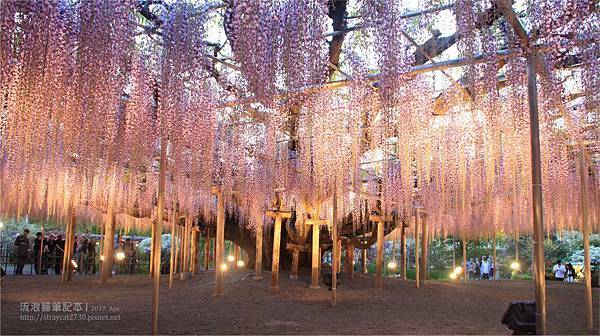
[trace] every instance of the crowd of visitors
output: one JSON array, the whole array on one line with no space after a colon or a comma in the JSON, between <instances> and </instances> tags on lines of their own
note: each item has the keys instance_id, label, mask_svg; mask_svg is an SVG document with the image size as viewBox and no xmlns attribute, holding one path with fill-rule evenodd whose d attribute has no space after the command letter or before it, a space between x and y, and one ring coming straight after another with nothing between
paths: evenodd
<instances>
[{"instance_id":1,"label":"crowd of visitors","mask_svg":"<svg viewBox=\"0 0 600 336\"><path fill-rule=\"evenodd\" d=\"M13 252L15 259L15 275L22 275L25 265L29 260L33 261L33 268L36 275L47 274L53 271L54 275L60 275L62 270L62 264L65 251L65 240L61 234L50 234L47 236L41 232L37 232L32 242L30 238L30 231L26 228L22 234L18 235L14 242ZM96 258L100 243L91 234L82 234L75 237L73 251L74 270L80 274L95 274L98 269L98 263L102 262L102 258ZM115 243L115 256L114 261L116 266L124 266L125 273L134 273L137 260L136 246L130 237L123 240L118 236ZM123 259L118 257L123 255Z\"/></svg>"},{"instance_id":2,"label":"crowd of visitors","mask_svg":"<svg viewBox=\"0 0 600 336\"><path fill-rule=\"evenodd\" d=\"M488 280L493 279L495 275L495 267L492 256L482 256L480 260L478 257L469 259L466 263L466 271L469 279L473 279Z\"/></svg>"}]
</instances>

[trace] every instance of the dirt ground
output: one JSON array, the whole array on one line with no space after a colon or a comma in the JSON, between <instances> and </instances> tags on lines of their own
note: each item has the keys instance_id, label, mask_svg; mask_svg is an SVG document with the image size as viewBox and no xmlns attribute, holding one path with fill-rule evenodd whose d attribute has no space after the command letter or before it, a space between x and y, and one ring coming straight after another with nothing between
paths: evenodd
<instances>
[{"instance_id":1,"label":"dirt ground","mask_svg":"<svg viewBox=\"0 0 600 336\"><path fill-rule=\"evenodd\" d=\"M384 290L374 290L374 277L357 274L355 280L341 279L336 307L330 307L331 292L326 289L308 289L309 274L302 274L299 281L288 280L286 272L281 273L279 294L269 292L270 273L266 273L264 280L256 281L246 272L233 272L226 275L225 296L213 297L214 273L205 273L187 281L175 280L172 290L168 290L168 277L161 278L159 327L161 334L511 334L499 321L511 300L533 300L533 281L473 281L468 286L447 282L431 282L416 290L414 282L395 279L384 279ZM114 276L106 286L100 285L97 277L75 277L71 283L61 284L59 277L4 277L1 286L0 334L150 334L152 280L147 276L122 276ZM547 286L548 329L551 334L583 334L585 329L584 286L549 282ZM594 289L595 334L598 335L598 304L600 293L598 289ZM71 312L57 311L59 306L64 310L63 302L82 305L70 307Z\"/></svg>"}]
</instances>

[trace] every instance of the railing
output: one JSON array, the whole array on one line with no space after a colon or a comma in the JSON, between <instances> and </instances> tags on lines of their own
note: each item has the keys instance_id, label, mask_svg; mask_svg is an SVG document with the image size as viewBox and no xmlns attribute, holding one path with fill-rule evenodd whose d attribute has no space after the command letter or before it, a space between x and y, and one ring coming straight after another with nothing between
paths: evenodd
<instances>
[{"instance_id":1,"label":"railing","mask_svg":"<svg viewBox=\"0 0 600 336\"><path fill-rule=\"evenodd\" d=\"M62 265L62 256L55 256L49 255L42 257L42 267L41 271L37 269L39 264L39 259L30 253L25 261L22 275L55 275L60 274ZM126 258L123 260L114 259L113 270L113 274L148 274L150 266L150 255L144 254L139 257L133 258ZM100 270L100 266L102 262L97 255L92 257L84 255L76 255L73 259L77 265L75 273L83 275L89 275L98 274ZM7 249L0 249L0 267L5 271L7 276L11 276L16 275L17 258L12 252ZM168 255L161 258L161 273L165 274L169 272L169 265L170 259Z\"/></svg>"}]
</instances>

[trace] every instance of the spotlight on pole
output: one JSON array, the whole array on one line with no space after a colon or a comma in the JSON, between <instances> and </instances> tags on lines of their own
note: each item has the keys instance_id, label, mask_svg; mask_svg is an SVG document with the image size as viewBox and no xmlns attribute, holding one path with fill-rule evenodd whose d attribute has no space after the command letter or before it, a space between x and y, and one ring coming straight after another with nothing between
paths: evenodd
<instances>
[{"instance_id":1,"label":"spotlight on pole","mask_svg":"<svg viewBox=\"0 0 600 336\"><path fill-rule=\"evenodd\" d=\"M228 255L227 260L229 262L233 262L235 259L236 258L232 255Z\"/></svg>"},{"instance_id":2,"label":"spotlight on pole","mask_svg":"<svg viewBox=\"0 0 600 336\"><path fill-rule=\"evenodd\" d=\"M240 260L237 261L237 266L240 267L244 267L245 264L244 261Z\"/></svg>"},{"instance_id":3,"label":"spotlight on pole","mask_svg":"<svg viewBox=\"0 0 600 336\"><path fill-rule=\"evenodd\" d=\"M462 268L463 267L459 266L455 268L454 271L455 274L461 274L462 272Z\"/></svg>"},{"instance_id":4,"label":"spotlight on pole","mask_svg":"<svg viewBox=\"0 0 600 336\"><path fill-rule=\"evenodd\" d=\"M105 259L103 255L102 254L99 258L100 261L104 261L104 259Z\"/></svg>"},{"instance_id":5,"label":"spotlight on pole","mask_svg":"<svg viewBox=\"0 0 600 336\"><path fill-rule=\"evenodd\" d=\"M117 252L116 255L116 259L120 261L124 260L125 258L125 253L123 252Z\"/></svg>"},{"instance_id":6,"label":"spotlight on pole","mask_svg":"<svg viewBox=\"0 0 600 336\"><path fill-rule=\"evenodd\" d=\"M226 271L228 268L228 267L226 263L222 263L220 267L221 272L222 271Z\"/></svg>"},{"instance_id":7,"label":"spotlight on pole","mask_svg":"<svg viewBox=\"0 0 600 336\"><path fill-rule=\"evenodd\" d=\"M510 268L515 271L518 271L520 269L520 265L519 263L515 261L516 262L514 262L510 264Z\"/></svg>"},{"instance_id":8,"label":"spotlight on pole","mask_svg":"<svg viewBox=\"0 0 600 336\"><path fill-rule=\"evenodd\" d=\"M71 260L71 264L75 270L76 269L78 268L77 262L76 264L75 260Z\"/></svg>"},{"instance_id":9,"label":"spotlight on pole","mask_svg":"<svg viewBox=\"0 0 600 336\"><path fill-rule=\"evenodd\" d=\"M391 269L395 269L397 266L396 262L392 261L388 263L388 268Z\"/></svg>"}]
</instances>

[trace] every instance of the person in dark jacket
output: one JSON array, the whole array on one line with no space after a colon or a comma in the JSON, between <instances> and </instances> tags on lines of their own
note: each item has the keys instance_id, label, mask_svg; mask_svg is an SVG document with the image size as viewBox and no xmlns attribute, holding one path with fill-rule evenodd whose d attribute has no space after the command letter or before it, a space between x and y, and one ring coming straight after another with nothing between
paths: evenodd
<instances>
[{"instance_id":1,"label":"person in dark jacket","mask_svg":"<svg viewBox=\"0 0 600 336\"><path fill-rule=\"evenodd\" d=\"M34 248L33 252L34 258L34 268L37 275L46 274L46 264L48 252L48 243L46 239L41 232L37 232L34 241Z\"/></svg>"},{"instance_id":2,"label":"person in dark jacket","mask_svg":"<svg viewBox=\"0 0 600 336\"><path fill-rule=\"evenodd\" d=\"M65 240L63 239L62 235L58 235L55 242L55 273L56 275L60 275L62 270L62 262L64 255L65 244Z\"/></svg>"},{"instance_id":3,"label":"person in dark jacket","mask_svg":"<svg viewBox=\"0 0 600 336\"><path fill-rule=\"evenodd\" d=\"M86 258L85 273L87 276L88 272L95 275L96 271L96 266L95 262L96 254L96 240L91 238L88 240L87 247L87 251Z\"/></svg>"},{"instance_id":4,"label":"person in dark jacket","mask_svg":"<svg viewBox=\"0 0 600 336\"><path fill-rule=\"evenodd\" d=\"M14 245L15 250L16 264L15 275L22 275L24 266L30 249L29 246L29 235L30 231L28 229L24 229L23 234L18 236L15 240Z\"/></svg>"},{"instance_id":5,"label":"person in dark jacket","mask_svg":"<svg viewBox=\"0 0 600 336\"><path fill-rule=\"evenodd\" d=\"M50 234L47 241L48 247L47 265L47 270L50 270L55 268L56 256L56 237L52 234Z\"/></svg>"}]
</instances>

